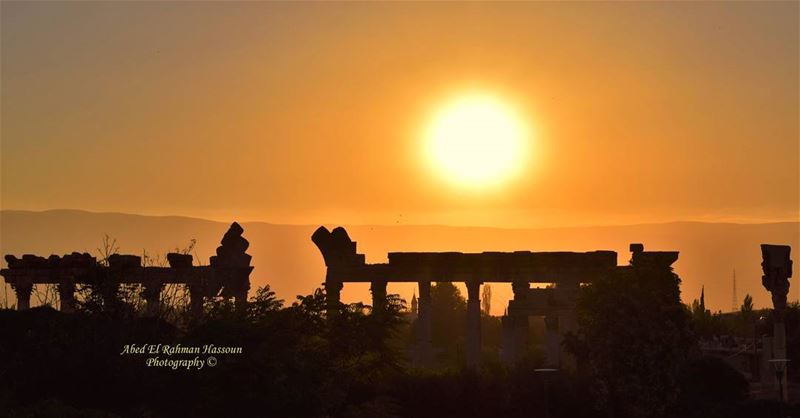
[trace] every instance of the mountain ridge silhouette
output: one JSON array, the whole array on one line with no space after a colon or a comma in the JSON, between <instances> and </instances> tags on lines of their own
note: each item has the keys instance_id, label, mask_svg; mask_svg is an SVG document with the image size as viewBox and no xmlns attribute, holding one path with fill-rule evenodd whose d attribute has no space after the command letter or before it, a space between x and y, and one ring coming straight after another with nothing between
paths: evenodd
<instances>
[{"instance_id":1,"label":"mountain ridge silhouette","mask_svg":"<svg viewBox=\"0 0 800 418\"><path fill-rule=\"evenodd\" d=\"M628 244L641 241L650 250L676 250L682 252L675 268L683 280L682 299L686 303L699 296L701 285L706 288L706 304L713 310L731 311L732 270L737 269L738 295L751 294L757 307L770 306L769 294L760 285L760 243L778 243L791 245L794 249L792 257L796 261L800 245L800 222L747 223L675 221L666 223L532 228L502 228L479 226L421 225L345 225L352 239L358 242L358 251L365 254L368 262L385 262L388 251L462 251L466 252L523 250L540 251L572 251L613 250L618 252L618 265L626 264L629 258ZM0 210L0 252L7 254L31 253L45 256L76 251L96 254L104 233L117 239L121 253L141 255L144 249L153 257L188 246L191 239L197 239L195 263L206 264L230 223L193 217L170 215L145 215L111 212L94 212L72 209L57 209L48 211ZM324 262L309 237L319 225L290 225L256 221L240 223L249 242L255 268L251 278L253 288L269 283L280 297L290 302L299 294L308 294L324 280ZM343 300L370 302L368 284L355 284L344 287ZM500 314L511 296L510 286L493 284L493 313ZM414 286L409 284L389 285L389 291L410 299ZM789 300L797 300L799 285L790 288Z\"/></svg>"}]
</instances>

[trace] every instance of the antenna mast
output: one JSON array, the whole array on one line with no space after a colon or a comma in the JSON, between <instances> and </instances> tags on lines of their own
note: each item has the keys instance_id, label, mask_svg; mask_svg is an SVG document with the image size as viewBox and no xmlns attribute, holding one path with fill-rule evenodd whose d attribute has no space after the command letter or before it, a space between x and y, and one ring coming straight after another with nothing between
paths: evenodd
<instances>
[{"instance_id":1,"label":"antenna mast","mask_svg":"<svg viewBox=\"0 0 800 418\"><path fill-rule=\"evenodd\" d=\"M738 309L738 297L737 293L736 274L735 269L734 267L733 274L733 279L732 308L732 312L736 312Z\"/></svg>"}]
</instances>

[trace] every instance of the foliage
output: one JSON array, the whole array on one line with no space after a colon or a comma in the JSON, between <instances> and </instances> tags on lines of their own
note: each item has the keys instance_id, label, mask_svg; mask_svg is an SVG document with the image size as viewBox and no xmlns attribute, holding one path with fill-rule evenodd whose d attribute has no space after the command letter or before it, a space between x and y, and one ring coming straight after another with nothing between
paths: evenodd
<instances>
[{"instance_id":1,"label":"foliage","mask_svg":"<svg viewBox=\"0 0 800 418\"><path fill-rule=\"evenodd\" d=\"M702 357L687 364L680 376L680 393L678 409L682 417L729 417L735 415L738 405L748 398L749 383L744 376L721 359L713 357Z\"/></svg>"},{"instance_id":2,"label":"foliage","mask_svg":"<svg viewBox=\"0 0 800 418\"><path fill-rule=\"evenodd\" d=\"M485 284L483 287L481 297L481 308L482 314L487 316L491 314L492 290L490 284Z\"/></svg>"},{"instance_id":3,"label":"foliage","mask_svg":"<svg viewBox=\"0 0 800 418\"><path fill-rule=\"evenodd\" d=\"M754 310L753 305L753 297L747 293L741 306L740 311L742 315L745 319L749 319L752 315Z\"/></svg>"},{"instance_id":4,"label":"foliage","mask_svg":"<svg viewBox=\"0 0 800 418\"><path fill-rule=\"evenodd\" d=\"M677 417L757 416L775 404L754 405L743 400L741 376L720 362L706 359L689 363L676 354L681 327L675 309L674 289L666 284L677 277L631 273L599 282L596 291L581 296L582 312L593 317L581 319L585 330L575 338L589 356L578 359L595 366L590 372L543 374L535 372L536 363L525 363L511 370L488 358L477 372L456 367L440 370L404 368L406 341L396 336L407 331L403 300L391 294L384 315L373 315L372 308L362 304L340 304L340 315L328 319L326 295L322 288L287 305L267 287L257 289L246 306L215 299L206 304L203 318L184 329L158 318L126 317L114 318L102 312L82 311L68 315L43 306L23 312L0 310L0 325L5 337L0 347L0 409L12 416L155 416L362 417L538 417L546 407L552 417L632 416L634 412L665 412L645 402L664 402ZM190 371L143 367L143 357L118 355L124 344L146 342L189 345L243 346L242 355L220 356L217 367ZM454 287L437 285L440 303L451 303L442 313L463 314L463 299ZM483 316L484 346L493 347L500 329L497 318ZM585 402L597 394L597 387L609 387L626 393L607 391L606 404ZM645 362L656 360L669 376L663 376ZM608 355L609 365L596 364L603 355ZM620 357L598 345L623 351ZM632 383L625 387L611 386L622 380ZM683 366L674 375L671 361ZM642 282L629 292L619 288ZM444 349L452 349L444 338L439 337ZM659 395L651 393L659 387L666 392ZM800 319L800 315L790 314L789 321ZM661 280L666 283L649 283L645 280ZM661 352L657 358L647 354Z\"/></svg>"},{"instance_id":5,"label":"foliage","mask_svg":"<svg viewBox=\"0 0 800 418\"><path fill-rule=\"evenodd\" d=\"M439 282L431 286L431 303L432 315L431 322L432 344L436 354L436 363L451 368L458 368L463 364L466 333L466 301L457 287L449 282Z\"/></svg>"},{"instance_id":6,"label":"foliage","mask_svg":"<svg viewBox=\"0 0 800 418\"><path fill-rule=\"evenodd\" d=\"M739 313L723 314L706 311L703 296L687 307L680 304L677 276L668 271L642 266L620 270L580 290L578 334L568 335L565 344L574 355L580 368L546 375L535 371L542 363L535 321L523 361L510 369L498 362L503 329L499 318L490 316L491 287L483 286L481 319L483 356L480 370L463 369L467 302L453 283L436 283L431 287L432 337L440 369L409 369L407 356L416 324L408 324L405 302L396 295L388 295L384 311L359 303L338 305L337 315L328 318L326 292L321 288L286 305L268 286L258 288L246 305L219 298L205 301L202 318L188 316L188 291L183 285L166 286L161 292L161 311L155 316L146 316L140 286L107 286L108 279L80 287L76 313L67 315L49 308L58 304L54 286L34 290L41 306L24 312L0 310L0 359L0 411L16 417L55 416L142 416L395 417L496 416L521 417L541 415L545 407L553 417L592 417L604 414L620 418L673 416L688 417L755 416L778 407L774 403L746 401L747 384L741 375L722 361L709 358L690 359L693 336L770 334L773 319L770 311L754 311L748 294ZM146 368L143 357L119 355L125 345L153 343L189 346L209 345L243 347L243 354L221 357L219 366L196 370ZM786 308L788 357L800 356L800 304ZM98 251L101 265L120 249L115 241L107 235ZM165 266L166 259L143 252L143 265ZM792 362L788 376L800 376L800 362ZM190 255L197 242L193 239L186 248L174 251Z\"/></svg>"},{"instance_id":7,"label":"foliage","mask_svg":"<svg viewBox=\"0 0 800 418\"><path fill-rule=\"evenodd\" d=\"M689 316L680 301L679 278L670 270L658 269L650 265L618 270L594 282L592 286L582 287L578 305L579 333L566 336L566 348L574 354L580 368L594 383L594 395L598 407L616 417L663 417L677 400L679 374L686 363L693 343L689 323Z\"/></svg>"},{"instance_id":8,"label":"foliage","mask_svg":"<svg viewBox=\"0 0 800 418\"><path fill-rule=\"evenodd\" d=\"M69 408L106 410L121 415L139 415L144 411L155 416L227 416L233 404L241 416L355 416L386 406L387 401L380 398L381 387L401 371L402 353L390 343L393 332L403 325L404 300L390 294L384 315L370 315L370 308L360 304L341 305L342 311L333 323L327 322L325 292L320 289L285 308L268 286L257 290L248 304L237 306L221 299L206 303L204 317L185 332L157 318L113 317L102 311L82 311L69 315L44 307L22 312L0 310L0 324L11 344L0 344L0 353L6 361L0 367L0 376L15 376L0 382L0 393L8 394L7 398L0 397L0 410L11 408L23 412L44 399L70 400ZM200 371L156 369L145 367L143 357L119 355L125 344L159 343L188 346L214 345L243 347L243 355L220 357L220 366ZM189 402L175 402L175 399L193 399Z\"/></svg>"}]
</instances>

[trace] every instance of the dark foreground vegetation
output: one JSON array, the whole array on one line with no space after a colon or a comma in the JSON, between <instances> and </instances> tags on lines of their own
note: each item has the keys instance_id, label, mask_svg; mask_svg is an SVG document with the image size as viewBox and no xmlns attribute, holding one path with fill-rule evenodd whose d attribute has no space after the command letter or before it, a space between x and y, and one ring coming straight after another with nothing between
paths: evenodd
<instances>
[{"instance_id":1,"label":"dark foreground vegetation","mask_svg":"<svg viewBox=\"0 0 800 418\"><path fill-rule=\"evenodd\" d=\"M470 372L459 367L462 356L464 301L454 286L443 283L434 287L435 312L434 341L442 367L431 369L411 368L408 354L415 328L402 300L390 296L386 315L370 315L370 307L359 304L342 305L340 314L333 322L326 319L323 289L287 305L266 287L258 290L248 305L238 307L223 301L207 303L203 318L191 321L178 315L158 318L144 318L134 303L107 304L88 295L76 313L65 314L45 306L21 312L0 310L0 414L15 417L159 417L178 416L221 417L534 417L779 417L778 402L748 400L748 382L722 360L702 357L696 343L703 324L680 302L677 275L644 269L623 271L581 290L579 331L564 342L576 359L576 368L552 373L534 372L542 363L534 343L524 363L509 369L498 362L499 320L484 317L484 360L480 369ZM217 354L218 364L197 369L146 367L147 354L121 354L127 344L159 344L188 347L208 345L242 347L242 354ZM192 358L196 355L176 354L173 358ZM784 413L800 413L787 406Z\"/></svg>"}]
</instances>

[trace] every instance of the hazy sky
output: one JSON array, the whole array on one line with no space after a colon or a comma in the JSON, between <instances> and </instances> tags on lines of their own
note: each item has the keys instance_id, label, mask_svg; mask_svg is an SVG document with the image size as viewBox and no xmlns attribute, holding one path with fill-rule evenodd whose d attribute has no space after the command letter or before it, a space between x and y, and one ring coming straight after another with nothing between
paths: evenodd
<instances>
[{"instance_id":1,"label":"hazy sky","mask_svg":"<svg viewBox=\"0 0 800 418\"><path fill-rule=\"evenodd\" d=\"M244 3L158 2L16 3L2 1L2 209L70 208L308 224L328 223L431 224L518 226L630 223L678 220L770 221L799 218L798 3L721 3ZM516 109L535 132L522 176L497 188L478 192L453 190L422 159L421 133L438 107L451 98L473 90L490 92Z\"/></svg>"}]
</instances>

